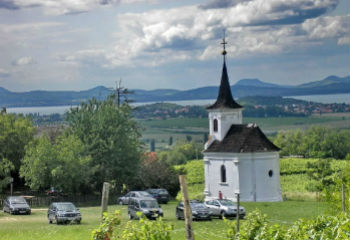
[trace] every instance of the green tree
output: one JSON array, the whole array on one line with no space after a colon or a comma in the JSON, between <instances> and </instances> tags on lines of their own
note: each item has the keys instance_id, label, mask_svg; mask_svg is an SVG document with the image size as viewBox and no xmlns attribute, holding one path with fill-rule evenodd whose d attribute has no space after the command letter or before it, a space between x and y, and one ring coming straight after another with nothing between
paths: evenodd
<instances>
[{"instance_id":1,"label":"green tree","mask_svg":"<svg viewBox=\"0 0 350 240\"><path fill-rule=\"evenodd\" d=\"M67 193L79 193L87 191L92 170L88 167L91 160L90 156L86 155L84 146L78 137L71 134L63 134L57 138L56 143L51 143L50 139L45 135L28 145L26 154L21 169L21 176L25 178L26 184L32 189L36 190L43 189L47 189L51 186L62 190Z\"/></svg>"},{"instance_id":2,"label":"green tree","mask_svg":"<svg viewBox=\"0 0 350 240\"><path fill-rule=\"evenodd\" d=\"M308 176L314 181L310 183L309 183L306 188L310 191L316 192L320 192L322 191L331 185L335 183L334 182L332 178L333 171L331 168L330 160L328 159L319 159L318 161L314 162L307 162L307 166L305 166L309 169L308 174Z\"/></svg>"},{"instance_id":3,"label":"green tree","mask_svg":"<svg viewBox=\"0 0 350 240\"><path fill-rule=\"evenodd\" d=\"M22 184L19 175L19 170L21 165L21 161L25 154L25 147L33 138L35 130L30 119L24 117L20 115L6 114L6 111L2 111L0 115L0 191L9 184L9 180L12 176L15 180L15 185Z\"/></svg>"},{"instance_id":4,"label":"green tree","mask_svg":"<svg viewBox=\"0 0 350 240\"><path fill-rule=\"evenodd\" d=\"M315 126L310 129L304 132L299 131L301 130L283 132L279 132L274 140L274 143L281 148L280 156L300 155L308 158L328 158L345 159L350 150L348 146L350 145L349 130L340 130L342 131L327 128L319 126Z\"/></svg>"},{"instance_id":5,"label":"green tree","mask_svg":"<svg viewBox=\"0 0 350 240\"><path fill-rule=\"evenodd\" d=\"M132 181L137 172L137 168L139 164L141 148L140 135L140 129L137 124L132 118L131 113L131 108L126 102L118 106L115 95L110 95L105 101L99 101L95 99L91 99L87 103L83 103L77 108L72 108L67 115L67 120L70 127L70 131L80 138L80 139L86 147L87 154L91 156L90 168L95 172L91 183L96 190L100 190L101 186L104 181L114 182L118 188Z\"/></svg>"}]
</instances>

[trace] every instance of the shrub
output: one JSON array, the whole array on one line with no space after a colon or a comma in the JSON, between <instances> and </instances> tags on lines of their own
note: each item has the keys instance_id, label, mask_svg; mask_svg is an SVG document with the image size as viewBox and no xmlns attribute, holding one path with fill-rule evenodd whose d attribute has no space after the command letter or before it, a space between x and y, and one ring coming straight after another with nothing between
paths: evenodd
<instances>
[{"instance_id":1,"label":"shrub","mask_svg":"<svg viewBox=\"0 0 350 240\"><path fill-rule=\"evenodd\" d=\"M320 216L311 220L299 220L288 228L278 225L269 225L266 215L262 214L258 209L247 215L247 220L243 222L238 235L236 232L236 222L225 220L228 227L227 236L229 239L242 240L266 240L270 239L279 240L295 240L314 239L337 240L343 240L350 239L350 219L345 213L335 216Z\"/></svg>"},{"instance_id":2,"label":"shrub","mask_svg":"<svg viewBox=\"0 0 350 240\"><path fill-rule=\"evenodd\" d=\"M104 213L102 223L99 228L92 231L92 240L150 240L148 239L157 240L171 240L171 231L173 230L173 226L162 221L162 218L159 218L155 221L151 221L144 217L140 218L140 222L135 222L131 221L127 222L124 228L125 229L117 228L116 227L121 224L121 219L119 210L114 213L111 217L108 213ZM141 217L141 212L138 216Z\"/></svg>"}]
</instances>

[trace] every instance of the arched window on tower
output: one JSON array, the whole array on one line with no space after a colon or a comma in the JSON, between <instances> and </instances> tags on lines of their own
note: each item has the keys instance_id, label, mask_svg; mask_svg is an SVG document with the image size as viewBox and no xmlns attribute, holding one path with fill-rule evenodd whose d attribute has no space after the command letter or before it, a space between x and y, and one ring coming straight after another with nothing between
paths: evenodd
<instances>
[{"instance_id":1,"label":"arched window on tower","mask_svg":"<svg viewBox=\"0 0 350 240\"><path fill-rule=\"evenodd\" d=\"M218 120L216 119L214 119L213 124L213 131L216 132L218 131Z\"/></svg>"},{"instance_id":2,"label":"arched window on tower","mask_svg":"<svg viewBox=\"0 0 350 240\"><path fill-rule=\"evenodd\" d=\"M226 183L226 169L224 165L221 165L221 170L220 168L221 176L221 181L222 183Z\"/></svg>"}]
</instances>

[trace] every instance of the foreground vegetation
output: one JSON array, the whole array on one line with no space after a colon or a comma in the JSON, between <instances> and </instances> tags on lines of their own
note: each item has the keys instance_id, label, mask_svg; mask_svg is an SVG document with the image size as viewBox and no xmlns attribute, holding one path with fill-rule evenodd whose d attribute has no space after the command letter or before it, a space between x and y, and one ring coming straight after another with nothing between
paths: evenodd
<instances>
[{"instance_id":1,"label":"foreground vegetation","mask_svg":"<svg viewBox=\"0 0 350 240\"><path fill-rule=\"evenodd\" d=\"M80 208L83 218L81 225L64 225L48 224L46 216L47 209L34 209L32 215L10 215L0 212L0 232L1 240L42 240L46 239L55 240L75 240L90 239L92 231L97 228L100 223L100 207ZM274 224L290 225L300 218L311 219L317 216L325 213L326 208L324 203L309 201L285 201L287 202L269 203L242 203L249 214L257 208L262 212L270 216L269 223ZM222 240L227 239L226 235L227 227L223 221L218 219L213 219L213 221L195 221L193 225L197 240L204 240L208 239L215 240ZM176 201L172 201L167 204L162 206L164 213L164 222L171 224L174 229L171 233L172 239L184 240L185 232L184 220L176 220L175 213ZM127 222L127 210L126 206L113 205L108 208L110 215L116 210L121 210L121 228L123 228Z\"/></svg>"}]
</instances>

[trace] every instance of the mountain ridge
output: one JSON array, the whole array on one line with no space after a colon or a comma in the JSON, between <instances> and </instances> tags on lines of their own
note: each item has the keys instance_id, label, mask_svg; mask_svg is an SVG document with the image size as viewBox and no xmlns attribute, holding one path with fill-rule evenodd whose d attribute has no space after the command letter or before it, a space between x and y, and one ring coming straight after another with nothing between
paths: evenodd
<instances>
[{"instance_id":1,"label":"mountain ridge","mask_svg":"<svg viewBox=\"0 0 350 240\"><path fill-rule=\"evenodd\" d=\"M306 83L295 86L274 84L266 82L253 78L242 79L235 84L231 86L232 93L235 98L239 98L249 96L289 96L306 95L325 94L346 93L350 93L350 76L342 77L332 75L320 80ZM113 90L103 86L97 86L90 89L79 91L53 91L37 90L26 92L12 92L0 86L0 107L19 107L44 106L77 105L94 97L101 100L106 98ZM216 99L218 92L218 86L206 86L187 90L165 89L144 90L140 89L129 89L135 93L129 96L129 97L136 102L174 101L185 100Z\"/></svg>"}]
</instances>

